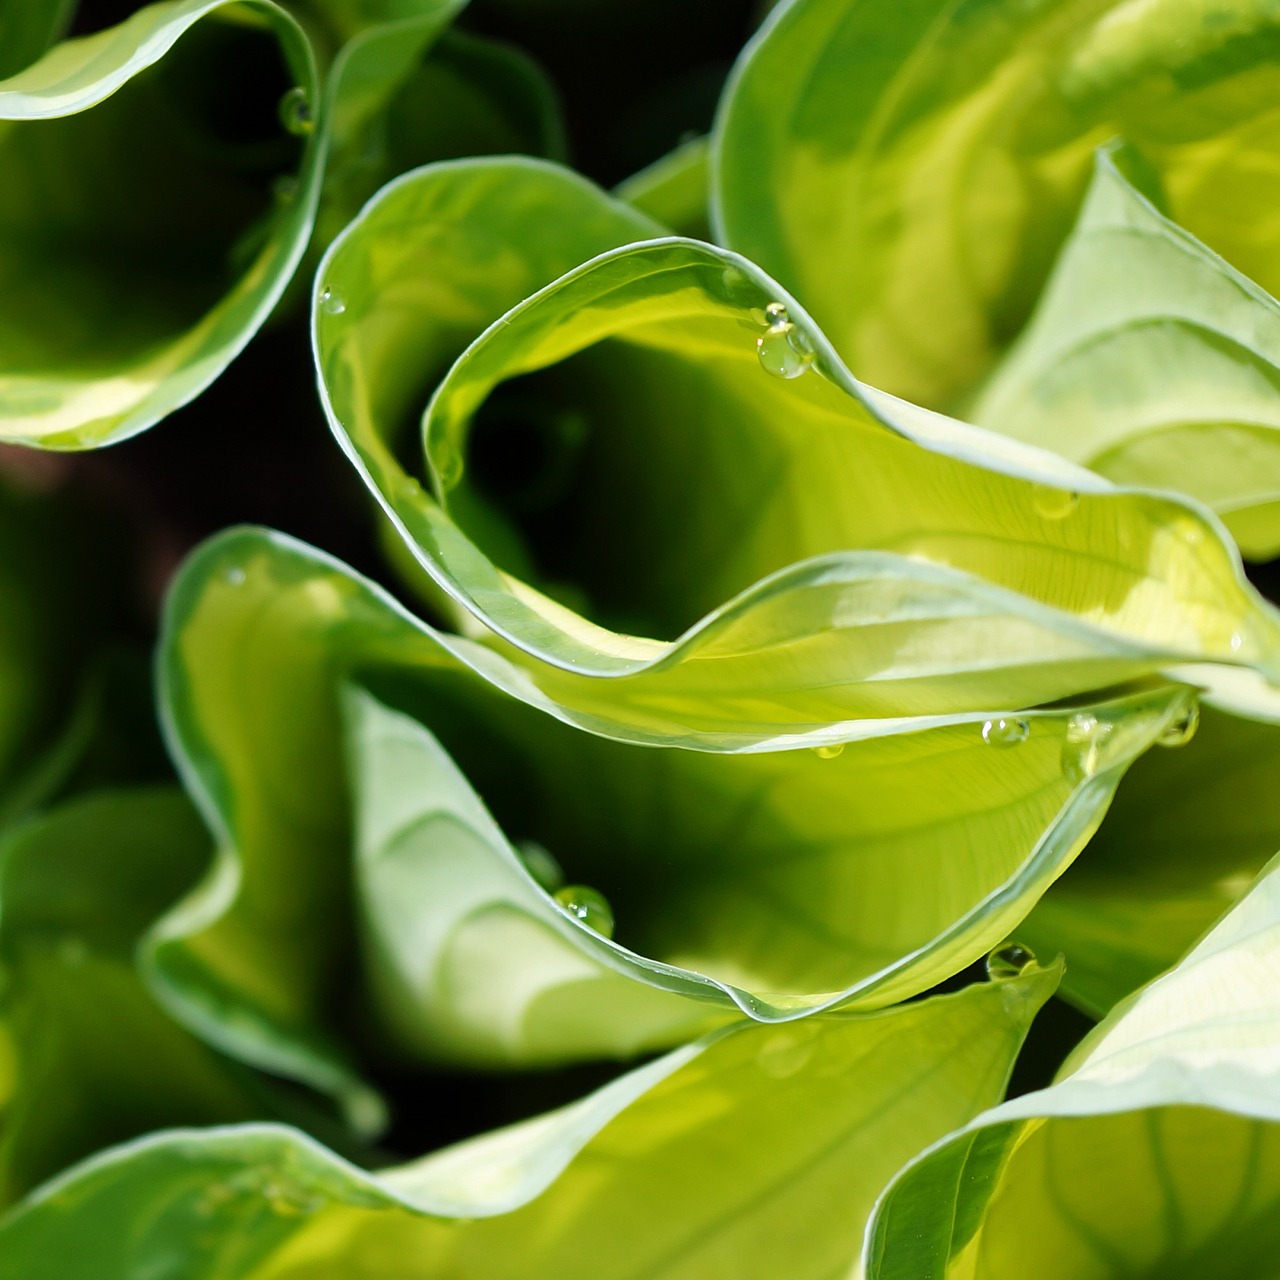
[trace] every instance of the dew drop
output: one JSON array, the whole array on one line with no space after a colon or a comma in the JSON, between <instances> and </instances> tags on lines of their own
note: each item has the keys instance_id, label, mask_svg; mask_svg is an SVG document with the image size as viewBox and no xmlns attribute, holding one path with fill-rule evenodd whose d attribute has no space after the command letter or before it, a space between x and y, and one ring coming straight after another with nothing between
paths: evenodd
<instances>
[{"instance_id":1,"label":"dew drop","mask_svg":"<svg viewBox=\"0 0 1280 1280\"><path fill-rule=\"evenodd\" d=\"M757 354L763 368L772 375L785 379L793 379L804 374L813 363L815 353L807 334L790 321L785 304L774 302L765 307L765 317L769 327L757 340Z\"/></svg>"},{"instance_id":2,"label":"dew drop","mask_svg":"<svg viewBox=\"0 0 1280 1280\"><path fill-rule=\"evenodd\" d=\"M614 917L611 907L603 895L588 886L573 885L560 888L554 895L555 900L569 915L605 938L611 938L614 930Z\"/></svg>"},{"instance_id":3,"label":"dew drop","mask_svg":"<svg viewBox=\"0 0 1280 1280\"><path fill-rule=\"evenodd\" d=\"M985 721L981 731L983 741L990 746L999 747L1009 747L1018 745L1026 740L1030 731L1027 721L1020 719L1002 717Z\"/></svg>"},{"instance_id":4,"label":"dew drop","mask_svg":"<svg viewBox=\"0 0 1280 1280\"><path fill-rule=\"evenodd\" d=\"M764 1074L774 1079L785 1079L798 1073L808 1064L813 1055L812 1037L795 1030L779 1030L769 1035L757 1054L757 1065Z\"/></svg>"},{"instance_id":5,"label":"dew drop","mask_svg":"<svg viewBox=\"0 0 1280 1280\"><path fill-rule=\"evenodd\" d=\"M1157 745L1169 748L1176 748L1186 745L1194 736L1200 723L1200 710L1198 700L1192 697L1184 710L1171 721L1156 739Z\"/></svg>"},{"instance_id":6,"label":"dew drop","mask_svg":"<svg viewBox=\"0 0 1280 1280\"><path fill-rule=\"evenodd\" d=\"M1114 730L1114 725L1100 720L1090 712L1081 712L1072 716L1068 723L1062 759L1063 772L1069 781L1076 783L1084 781L1098 772L1105 758L1105 747Z\"/></svg>"},{"instance_id":7,"label":"dew drop","mask_svg":"<svg viewBox=\"0 0 1280 1280\"><path fill-rule=\"evenodd\" d=\"M244 569L238 566L234 566L226 569L223 574L224 581L229 585L233 587L237 587L243 585L246 580L246 574Z\"/></svg>"},{"instance_id":8,"label":"dew drop","mask_svg":"<svg viewBox=\"0 0 1280 1280\"><path fill-rule=\"evenodd\" d=\"M279 117L286 130L295 135L305 135L311 132L314 126L314 118L309 96L307 90L301 86L295 86L287 91L281 98L279 106Z\"/></svg>"},{"instance_id":9,"label":"dew drop","mask_svg":"<svg viewBox=\"0 0 1280 1280\"><path fill-rule=\"evenodd\" d=\"M1229 640L1229 645L1232 652L1239 652L1243 646L1244 640L1243 635L1237 632L1232 634Z\"/></svg>"},{"instance_id":10,"label":"dew drop","mask_svg":"<svg viewBox=\"0 0 1280 1280\"><path fill-rule=\"evenodd\" d=\"M996 981L1017 977L1026 970L1028 966L1035 962L1035 956L1029 949L1013 940L1008 940L990 952L985 963L986 972L989 980Z\"/></svg>"},{"instance_id":11,"label":"dew drop","mask_svg":"<svg viewBox=\"0 0 1280 1280\"><path fill-rule=\"evenodd\" d=\"M1079 492L1038 484L1033 488L1033 503L1040 515L1049 520L1061 520L1072 514L1079 505L1080 497Z\"/></svg>"},{"instance_id":12,"label":"dew drop","mask_svg":"<svg viewBox=\"0 0 1280 1280\"><path fill-rule=\"evenodd\" d=\"M333 288L326 286L321 291L318 297L319 308L326 314L333 315L342 314L346 309L345 299Z\"/></svg>"},{"instance_id":13,"label":"dew drop","mask_svg":"<svg viewBox=\"0 0 1280 1280\"><path fill-rule=\"evenodd\" d=\"M839 757L843 752L845 748L845 743L829 743L812 748L814 754L821 759L834 759Z\"/></svg>"},{"instance_id":14,"label":"dew drop","mask_svg":"<svg viewBox=\"0 0 1280 1280\"><path fill-rule=\"evenodd\" d=\"M524 840L517 843L517 851L526 869L535 881L547 892L554 893L563 886L565 878L563 870L554 856L539 842L532 840Z\"/></svg>"}]
</instances>

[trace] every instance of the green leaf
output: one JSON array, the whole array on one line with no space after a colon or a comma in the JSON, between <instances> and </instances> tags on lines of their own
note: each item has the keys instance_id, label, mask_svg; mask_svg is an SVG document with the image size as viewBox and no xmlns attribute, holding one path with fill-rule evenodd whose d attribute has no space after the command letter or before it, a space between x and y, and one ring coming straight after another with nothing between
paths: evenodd
<instances>
[{"instance_id":1,"label":"green leaf","mask_svg":"<svg viewBox=\"0 0 1280 1280\"><path fill-rule=\"evenodd\" d=\"M191 806L178 792L157 790L102 794L77 801L9 831L0 844L0 973L5 979L0 1014L12 1037L15 1077L6 1103L0 1104L0 1202L9 1202L61 1169L108 1144L173 1123L226 1123L262 1114L263 1106L239 1071L171 1021L145 990L133 966L133 947L139 935L197 876L207 860L208 841Z\"/></svg>"},{"instance_id":2,"label":"green leaf","mask_svg":"<svg viewBox=\"0 0 1280 1280\"><path fill-rule=\"evenodd\" d=\"M988 383L973 410L975 421L1028 442L1046 447L1122 483L1173 490L1193 495L1219 512L1247 556L1266 560L1280 549L1280 304L1167 218L1131 186L1106 151L1101 152L1084 209L1029 326Z\"/></svg>"},{"instance_id":3,"label":"green leaf","mask_svg":"<svg viewBox=\"0 0 1280 1280\"><path fill-rule=\"evenodd\" d=\"M701 136L685 143L618 186L616 195L678 234L703 239L711 239L708 207L709 185L709 141Z\"/></svg>"},{"instance_id":4,"label":"green leaf","mask_svg":"<svg viewBox=\"0 0 1280 1280\"><path fill-rule=\"evenodd\" d=\"M0 1277L27 1280L131 1280L163 1264L191 1280L294 1280L331 1275L475 1278L554 1277L642 1274L673 1280L717 1274L807 1280L847 1272L854 1262L861 1226L880 1186L905 1157L1000 1095L1016 1048L1057 975L1034 969L1021 976L872 1016L831 1015L782 1030L736 1025L636 1070L576 1104L375 1176L363 1173L287 1130L260 1126L161 1135L105 1154L39 1193L0 1227Z\"/></svg>"},{"instance_id":5,"label":"green leaf","mask_svg":"<svg viewBox=\"0 0 1280 1280\"><path fill-rule=\"evenodd\" d=\"M36 60L61 37L69 23L75 6L75 0L8 0L0 9L0 78L11 76Z\"/></svg>"},{"instance_id":6,"label":"green leaf","mask_svg":"<svg viewBox=\"0 0 1280 1280\"><path fill-rule=\"evenodd\" d=\"M23 492L0 480L0 687L0 826L51 798L80 761L93 733L101 682L100 651L122 627L122 606L130 590L119 526L83 503L57 496Z\"/></svg>"},{"instance_id":7,"label":"green leaf","mask_svg":"<svg viewBox=\"0 0 1280 1280\"><path fill-rule=\"evenodd\" d=\"M743 258L689 240L661 239L602 253L495 319L513 293L530 291L578 251L630 230L605 197L543 165L497 162L428 168L388 187L333 246L320 271L321 294L344 299L340 313L317 302L313 323L322 391L334 431L466 629L481 627L560 704L590 711L629 735L682 732L711 747L736 734L764 739L839 723L842 738L896 731L967 713L1032 706L1147 677L1182 661L1248 663L1267 674L1278 652L1275 614L1245 586L1233 551L1201 508L1113 487L1046 454L889 398L856 382L797 303ZM433 493L429 495L396 459L402 429L464 334L492 322L438 385L422 423ZM757 355L762 341L768 361L790 361L794 378L771 378ZM790 325L766 323L770 304L785 306Z\"/></svg>"},{"instance_id":8,"label":"green leaf","mask_svg":"<svg viewBox=\"0 0 1280 1280\"><path fill-rule=\"evenodd\" d=\"M1087 851L1052 888L1017 932L1038 954L1066 954L1067 968L1061 993L1098 1016L1171 965L1238 899L1280 846L1280 790L1273 782L1280 770L1280 725L1238 719L1205 707L1195 740L1178 751L1152 751L1136 761Z\"/></svg>"},{"instance_id":9,"label":"green leaf","mask_svg":"<svg viewBox=\"0 0 1280 1280\"><path fill-rule=\"evenodd\" d=\"M518 153L562 158L567 143L554 87L536 63L516 48L446 28L461 6L452 1L415 20L410 41L403 22L377 29L364 38L359 60L351 55L340 65L335 93L337 116L346 127L334 140L317 225L317 242L325 247L359 211L364 202L387 180L426 163L467 156Z\"/></svg>"},{"instance_id":10,"label":"green leaf","mask_svg":"<svg viewBox=\"0 0 1280 1280\"><path fill-rule=\"evenodd\" d=\"M43 58L0 84L0 167L7 177L0 195L0 284L0 439L60 449L92 448L139 432L196 395L224 369L270 313L301 257L311 230L321 177L326 129L312 49L294 20L268 0L175 0L142 9L117 27L59 44ZM293 88L296 126L307 136L294 136L280 119L278 97ZM250 99L245 84L269 86L275 78L280 93ZM261 77L245 78L245 67L262 69Z\"/></svg>"},{"instance_id":11,"label":"green leaf","mask_svg":"<svg viewBox=\"0 0 1280 1280\"><path fill-rule=\"evenodd\" d=\"M943 407L973 388L1028 317L1080 206L1098 144L1120 135L1139 153L1164 190L1172 218L1274 294L1280 283L1272 157L1280 139L1276 9L1266 0L1159 0L1143 5L1115 0L1078 0L1028 5L1016 0L907 0L889 7L850 0L800 0L780 7L741 58L724 98L716 132L714 214L720 241L753 258L802 298L859 378L920 403Z\"/></svg>"},{"instance_id":12,"label":"green leaf","mask_svg":"<svg viewBox=\"0 0 1280 1280\"><path fill-rule=\"evenodd\" d=\"M173 754L220 842L220 861L208 880L157 929L150 970L170 1009L228 1053L342 1096L357 1114L363 1103L329 994L355 969L352 880L356 881L372 991L395 1047L419 1057L512 1066L626 1055L675 1042L740 1012L775 1022L841 1003L875 1008L925 990L999 944L1088 840L1127 765L1188 712L1187 691L1168 687L1093 706L954 724L814 750L726 753L648 749L579 731L597 725L545 697L520 669L477 643L432 632L351 572L288 539L249 530L225 534L194 556L173 588L161 653L162 707ZM567 881L605 894L617 922L616 941L600 936L556 904L517 855L531 840L560 863ZM345 741L339 710L342 684L358 686L348 693Z\"/></svg>"},{"instance_id":13,"label":"green leaf","mask_svg":"<svg viewBox=\"0 0 1280 1280\"><path fill-rule=\"evenodd\" d=\"M868 1280L954 1276L977 1280L1030 1275L1049 1280L1097 1276L1219 1277L1238 1280L1271 1273L1280 1236L1280 867L1273 862L1251 891L1176 968L1115 1010L1078 1048L1053 1086L999 1106L909 1165L884 1195L867 1231Z\"/></svg>"}]
</instances>

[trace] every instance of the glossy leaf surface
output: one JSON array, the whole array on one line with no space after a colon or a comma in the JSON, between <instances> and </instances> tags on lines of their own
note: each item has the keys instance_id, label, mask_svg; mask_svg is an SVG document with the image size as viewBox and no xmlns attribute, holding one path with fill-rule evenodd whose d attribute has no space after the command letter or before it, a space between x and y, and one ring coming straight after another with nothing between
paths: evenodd
<instances>
[{"instance_id":1,"label":"glossy leaf surface","mask_svg":"<svg viewBox=\"0 0 1280 1280\"><path fill-rule=\"evenodd\" d=\"M1280 550L1280 304L1164 216L1129 184L1108 152L1100 154L1087 201L1029 326L992 378L973 410L975 420L1028 442L1042 445L1117 481L1192 494L1220 513L1247 556L1266 560Z\"/></svg>"},{"instance_id":2,"label":"glossy leaf surface","mask_svg":"<svg viewBox=\"0 0 1280 1280\"><path fill-rule=\"evenodd\" d=\"M1280 988L1280 877L1273 863L1244 898L1178 966L1113 1012L1069 1059L1056 1085L1001 1105L908 1167L883 1197L868 1232L868 1277L954 1277L987 1280L1031 1274L1050 1280L1111 1276L1222 1276L1225 1280L1270 1274L1280 1239L1280 1019L1276 996Z\"/></svg>"},{"instance_id":3,"label":"glossy leaf surface","mask_svg":"<svg viewBox=\"0 0 1280 1280\"><path fill-rule=\"evenodd\" d=\"M581 732L582 718L549 700L516 668L481 645L428 631L374 588L315 553L281 538L243 530L212 543L189 566L173 596L161 666L168 735L187 782L220 840L219 863L207 881L157 929L151 954L154 978L182 1019L229 1052L345 1097L357 1120L365 1108L329 997L358 977L357 922L377 1003L396 1044L419 1057L512 1066L631 1054L670 1043L742 1011L771 1022L843 1002L874 1008L923 991L1001 942L1082 847L1127 765L1187 711L1186 691L1166 688L1122 701L998 722L979 720L825 749L731 755L643 748ZM559 885L534 875L550 853L565 880L603 894L617 924L613 940L549 896ZM360 921L351 903L351 881L359 887Z\"/></svg>"},{"instance_id":4,"label":"glossy leaf surface","mask_svg":"<svg viewBox=\"0 0 1280 1280\"><path fill-rule=\"evenodd\" d=\"M569 1107L372 1177L284 1129L248 1127L162 1135L105 1155L51 1186L0 1226L0 1277L124 1280L157 1265L180 1267L189 1280L291 1280L332 1275L434 1277L582 1277L639 1272L672 1280L726 1270L743 1277L820 1277L850 1268L875 1191L904 1156L999 1095L1018 1044L1056 975L1034 969L1018 977L873 1016L830 1015L784 1030L738 1025L660 1058ZM639 1235L630 1228L641 1207L648 1227Z\"/></svg>"}]
</instances>

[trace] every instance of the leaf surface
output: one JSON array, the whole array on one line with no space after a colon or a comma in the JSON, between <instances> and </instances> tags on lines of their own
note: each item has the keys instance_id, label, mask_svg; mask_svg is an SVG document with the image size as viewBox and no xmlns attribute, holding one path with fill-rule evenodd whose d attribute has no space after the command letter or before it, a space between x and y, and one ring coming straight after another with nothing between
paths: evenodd
<instances>
[{"instance_id":1,"label":"leaf surface","mask_svg":"<svg viewBox=\"0 0 1280 1280\"><path fill-rule=\"evenodd\" d=\"M1068 457L1117 481L1190 494L1217 510L1249 557L1266 560L1280 551L1280 304L1163 215L1126 180L1108 151L1100 152L1085 208L1028 327L988 383L973 410L975 421Z\"/></svg>"},{"instance_id":2,"label":"leaf surface","mask_svg":"<svg viewBox=\"0 0 1280 1280\"><path fill-rule=\"evenodd\" d=\"M1213 1274L1226 1280L1271 1274L1280 1238L1280 1011L1276 1006L1280 982L1280 878L1274 861L1245 897L1176 967L1114 1010L1068 1061L1054 1086L999 1106L909 1165L883 1196L867 1232L867 1276L874 1280L960 1276L973 1280L1032 1275L1050 1280L1121 1275L1175 1277Z\"/></svg>"},{"instance_id":3,"label":"leaf surface","mask_svg":"<svg viewBox=\"0 0 1280 1280\"><path fill-rule=\"evenodd\" d=\"M231 9L221 0L175 0L141 9L117 27L61 43L33 65L0 84L0 164L7 176L1 195L0 439L60 449L91 448L135 434L198 394L231 361L265 319L286 286L309 238L321 178L325 135L314 55L299 27L281 8L262 0ZM227 86L245 65L262 69L261 84L276 80L298 133L289 133L276 100L227 99Z\"/></svg>"},{"instance_id":4,"label":"leaf surface","mask_svg":"<svg viewBox=\"0 0 1280 1280\"><path fill-rule=\"evenodd\" d=\"M724 98L716 132L713 205L720 241L754 259L803 299L852 369L869 383L931 407L948 407L974 388L1029 316L1086 192L1095 148L1118 135L1134 149L1163 188L1172 218L1273 294L1280 283L1273 165L1280 125L1276 11L1266 0L1211 2L1088 0L1030 6L1015 0L909 0L891 7L850 0L801 0L780 6L740 60Z\"/></svg>"},{"instance_id":5,"label":"leaf surface","mask_svg":"<svg viewBox=\"0 0 1280 1280\"><path fill-rule=\"evenodd\" d=\"M875 1015L830 1015L784 1030L737 1025L675 1051L569 1107L375 1176L363 1173L287 1130L260 1126L163 1134L100 1156L31 1200L0 1227L0 1276L26 1280L133 1277L162 1261L192 1280L288 1280L341 1274L472 1277L650 1275L670 1280L722 1271L745 1277L823 1277L851 1267L863 1221L879 1186L907 1154L1000 1095L1014 1054L1035 1011L1051 992L1055 973L1034 969L1021 976ZM647 1229L632 1230L639 1212Z\"/></svg>"}]
</instances>

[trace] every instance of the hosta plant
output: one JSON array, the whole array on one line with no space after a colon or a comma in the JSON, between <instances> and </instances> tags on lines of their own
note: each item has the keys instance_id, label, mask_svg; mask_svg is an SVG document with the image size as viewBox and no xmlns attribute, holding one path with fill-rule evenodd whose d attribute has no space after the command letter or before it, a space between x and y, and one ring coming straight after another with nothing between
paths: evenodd
<instances>
[{"instance_id":1,"label":"hosta plant","mask_svg":"<svg viewBox=\"0 0 1280 1280\"><path fill-rule=\"evenodd\" d=\"M1280 627L1268 559L1280 550L1280 248L1275 225L1279 17L1265 0L845 0L596 6L561 0L189 0L110 6L0 3L0 739L0 1280L301 1280L320 1277L1061 1278L1278 1275ZM171 434L231 453L238 488L198 531L155 495ZM287 471L302 508L258 489L256 442L311 430ZM317 547L262 524L288 509L314 511ZM139 645L154 643L154 689L136 680Z\"/></svg>"}]
</instances>

